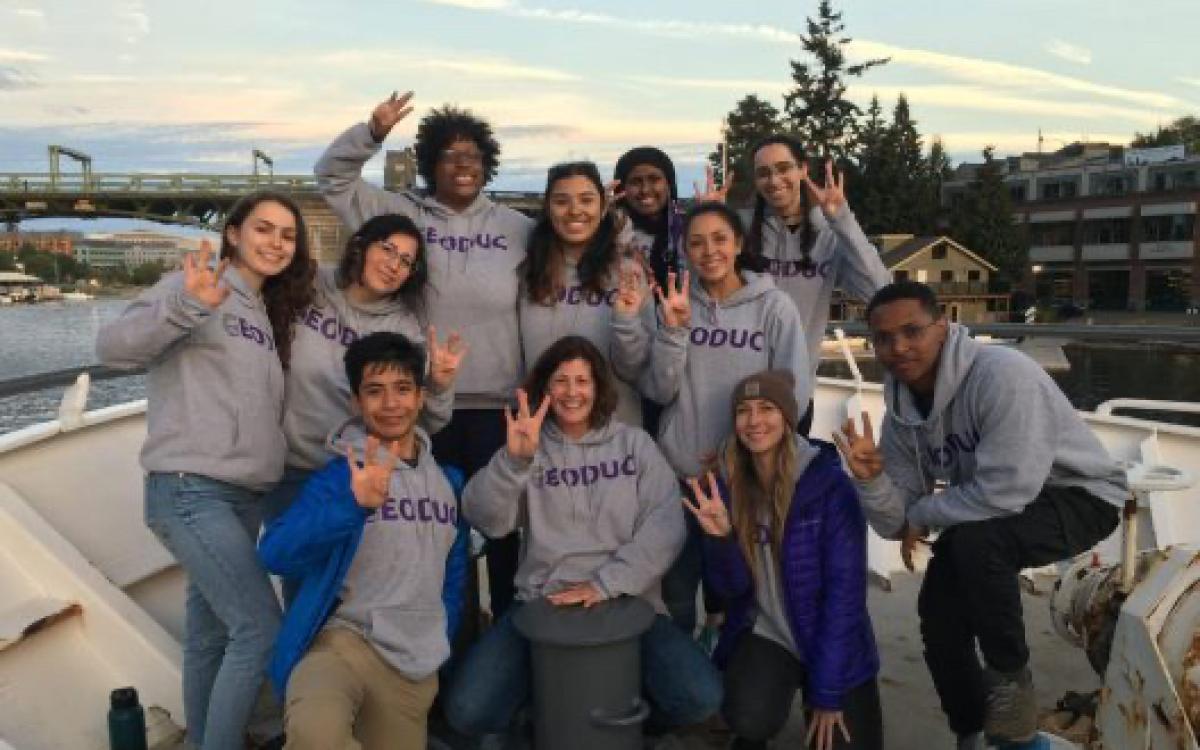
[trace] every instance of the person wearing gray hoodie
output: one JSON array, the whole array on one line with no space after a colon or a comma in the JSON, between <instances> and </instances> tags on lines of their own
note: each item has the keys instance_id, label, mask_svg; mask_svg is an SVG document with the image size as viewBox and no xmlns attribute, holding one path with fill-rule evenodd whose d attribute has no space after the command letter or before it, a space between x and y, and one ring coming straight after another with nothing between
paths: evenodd
<instances>
[{"instance_id":1,"label":"person wearing gray hoodie","mask_svg":"<svg viewBox=\"0 0 1200 750\"><path fill-rule=\"evenodd\" d=\"M427 274L423 236L409 217L386 213L368 220L350 239L337 269L319 268L316 275L313 304L297 320L289 369L286 373L283 427L289 450L282 479L265 498L264 526L280 515L295 498L308 477L330 459L326 438L331 425L339 424L351 415L350 388L341 362L347 347L362 336L378 331L393 331L420 345L425 345L427 330L422 301ZM428 433L435 433L449 421L453 404L453 380L465 349L453 332L445 344L437 340L435 329L428 343L428 385L420 422ZM284 579L283 588L285 606L294 599L296 582Z\"/></svg>"},{"instance_id":2,"label":"person wearing gray hoodie","mask_svg":"<svg viewBox=\"0 0 1200 750\"><path fill-rule=\"evenodd\" d=\"M793 301L766 275L740 269L744 233L738 214L720 202L703 202L690 209L684 220L684 242L690 266L700 279L693 284L688 273L679 289L672 274L665 294L659 289L661 322L648 345L650 365L639 380L639 388L649 398L663 405L658 441L679 480L699 476L734 427L728 406L734 386L744 377L766 369L789 370L795 375L794 393L798 403L807 404L811 398L813 385L804 328ZM673 618L688 633L696 626L695 593L700 580L700 540L692 527L688 544L664 582L665 596ZM614 316L614 336L618 346L630 348L623 356L636 361L636 348L647 346L643 322L628 315Z\"/></svg>"},{"instance_id":3,"label":"person wearing gray hoodie","mask_svg":"<svg viewBox=\"0 0 1200 750\"><path fill-rule=\"evenodd\" d=\"M623 360L623 350L612 347L612 319L621 302L620 285L624 274L626 283L645 285L643 265L633 257L619 258L614 216L607 210L604 185L596 166L590 162L572 162L555 165L548 171L543 212L531 236L527 260L521 268L522 286L519 314L524 363L531 365L554 343L569 333L584 336L609 356L619 394L617 419L635 426L642 426L640 399L633 386L645 362ZM647 329L654 326L654 311L647 294L640 297L640 308L628 312L639 315Z\"/></svg>"},{"instance_id":4,"label":"person wearing gray hoodie","mask_svg":"<svg viewBox=\"0 0 1200 750\"><path fill-rule=\"evenodd\" d=\"M1044 370L1024 354L1005 347L978 345L963 327L946 321L930 288L907 280L884 287L868 304L867 314L878 358L887 371L884 386L888 414L877 449L866 417L862 436L849 420L835 437L858 484L862 505L873 528L884 538L902 538L905 561L911 566L911 548L932 529L941 529L917 600L926 660L946 714L963 747L976 747L982 731L992 742L1026 742L1036 736L1036 709L1017 578L1021 569L1049 564L1084 552L1115 530L1128 489L1125 475Z\"/></svg>"},{"instance_id":5,"label":"person wearing gray hoodie","mask_svg":"<svg viewBox=\"0 0 1200 750\"><path fill-rule=\"evenodd\" d=\"M100 362L117 368L147 368L147 437L140 456L145 477L145 520L150 529L188 575L183 667L185 717L191 744L203 750L240 748L281 616L275 593L254 549L261 520L262 494L280 478L287 449L282 428L285 370L297 316L308 304L314 278L304 222L297 205L287 196L264 192L242 198L229 213L222 236L221 262L213 269L208 250L185 258L182 272L170 274L139 297L97 334L96 349Z\"/></svg>"},{"instance_id":6,"label":"person wearing gray hoodie","mask_svg":"<svg viewBox=\"0 0 1200 750\"><path fill-rule=\"evenodd\" d=\"M468 482L463 499L464 515L472 525L493 536L523 530L517 581L517 603L544 597L557 606L592 606L615 597L638 596L651 603L660 614L642 638L643 682L660 727L698 722L715 712L720 703L720 678L702 650L665 618L659 582L684 541L685 528L673 472L646 432L613 419L617 398L610 370L601 352L583 336L567 336L549 347L533 366L525 390L517 391L518 414L507 416L507 442L486 467ZM471 736L505 731L530 694L529 643L513 626L510 609L476 645L459 668L445 700L446 717L455 728Z\"/></svg>"},{"instance_id":7,"label":"person wearing gray hoodie","mask_svg":"<svg viewBox=\"0 0 1200 750\"><path fill-rule=\"evenodd\" d=\"M811 375L815 377L834 290L840 289L851 298L866 303L875 292L891 280L877 248L868 241L846 201L844 174L835 175L831 161L825 164L824 184L818 185L809 174L803 146L794 137L780 134L765 138L752 149L755 204L747 228L747 253L753 260L749 267L766 271L797 306L806 329ZM811 404L799 428L806 435L812 420Z\"/></svg>"},{"instance_id":8,"label":"person wearing gray hoodie","mask_svg":"<svg viewBox=\"0 0 1200 750\"><path fill-rule=\"evenodd\" d=\"M429 281L425 297L430 322L442 331L459 331L471 353L457 378L454 413L449 424L434 437L434 452L439 460L462 468L469 477L484 464L504 441L502 409L521 376L521 353L517 308L519 294L517 268L523 262L533 221L517 211L491 201L482 189L496 173L500 149L489 124L468 111L449 106L432 111L419 122L414 146L419 173L428 188L428 194L407 191L392 193L364 181L362 167L376 154L393 127L411 112L411 92L379 103L367 122L352 126L331 144L314 166L320 190L333 211L353 232L370 217L388 212L408 215L422 231L428 251ZM511 601L517 542L515 538L488 542L489 578L494 609L501 610Z\"/></svg>"}]
</instances>

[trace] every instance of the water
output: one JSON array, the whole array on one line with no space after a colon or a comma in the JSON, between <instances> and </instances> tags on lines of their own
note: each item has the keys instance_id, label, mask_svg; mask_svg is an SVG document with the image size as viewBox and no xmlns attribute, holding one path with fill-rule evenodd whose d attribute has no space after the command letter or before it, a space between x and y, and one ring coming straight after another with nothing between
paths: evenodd
<instances>
[{"instance_id":1,"label":"water","mask_svg":"<svg viewBox=\"0 0 1200 750\"><path fill-rule=\"evenodd\" d=\"M1111 345L1081 344L1064 348L1072 366L1069 372L1051 374L1076 407L1089 410L1109 399L1123 397L1200 402L1200 347L1161 345ZM95 364L94 341L100 326L116 317L129 302L125 300L96 300L23 306L0 307L0 380L86 365ZM0 434L56 417L63 388L57 387L0 399ZM145 397L144 375L92 382L88 408L97 408ZM843 362L824 362L819 371L822 375L849 378L849 369ZM859 364L867 380L879 380L878 364L870 359ZM1200 426L1200 418L1180 418L1186 423Z\"/></svg>"}]
</instances>

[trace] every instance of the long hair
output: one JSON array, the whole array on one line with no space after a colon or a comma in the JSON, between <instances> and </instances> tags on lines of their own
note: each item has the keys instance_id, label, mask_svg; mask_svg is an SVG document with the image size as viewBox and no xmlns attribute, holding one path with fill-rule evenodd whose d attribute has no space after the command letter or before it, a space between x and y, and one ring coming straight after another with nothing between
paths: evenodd
<instances>
[{"instance_id":1,"label":"long hair","mask_svg":"<svg viewBox=\"0 0 1200 750\"><path fill-rule=\"evenodd\" d=\"M748 263L753 264L752 270L764 270L768 264L763 256L763 227L767 205L765 197L756 190L753 214L745 243L744 254L749 256ZM784 134L775 134L767 137L756 143L750 152L750 162L747 173L754 175L753 159L762 148L772 145L783 145L789 150L798 167L803 168L807 158L802 144L794 137ZM801 243L802 263L811 264L811 250L815 241L815 232L809 217L810 206L807 192L802 184L800 188L802 225L802 239Z\"/></svg>"},{"instance_id":2,"label":"long hair","mask_svg":"<svg viewBox=\"0 0 1200 750\"><path fill-rule=\"evenodd\" d=\"M765 515L768 522L770 539L775 559L779 560L784 530L794 491L798 461L796 446L788 430L784 430L783 438L774 450L774 473L769 487L765 486L755 467L752 454L743 446L735 433L727 438L721 446L721 455L728 474L728 486L731 494L730 515L735 537L743 556L753 572L758 569L754 564L758 542L757 534L759 525Z\"/></svg>"},{"instance_id":3,"label":"long hair","mask_svg":"<svg viewBox=\"0 0 1200 750\"><path fill-rule=\"evenodd\" d=\"M531 408L536 409L547 393L550 379L561 364L579 358L589 365L595 385L594 401L589 417L589 427L594 429L607 424L617 409L618 395L614 377L604 356L589 339L577 335L569 335L558 340L544 351L534 364L524 384Z\"/></svg>"},{"instance_id":4,"label":"long hair","mask_svg":"<svg viewBox=\"0 0 1200 750\"><path fill-rule=\"evenodd\" d=\"M423 295L428 279L425 242L421 232L409 217L397 214L384 214L369 219L348 239L345 250L335 272L335 283L339 289L344 289L353 283L362 283L366 255L371 244L377 241L383 241L397 233L415 240L417 253L415 262L403 284L389 296L398 300L410 311L417 314L423 310Z\"/></svg>"},{"instance_id":5,"label":"long hair","mask_svg":"<svg viewBox=\"0 0 1200 750\"><path fill-rule=\"evenodd\" d=\"M563 286L565 259L559 240L555 233L549 216L548 203L556 182L570 177L583 176L594 184L603 202L605 189L596 165L591 162L582 161L558 164L549 169L543 200L543 209L529 239L526 258L518 268L530 301L552 307ZM612 215L606 210L596 231L579 259L578 272L581 286L588 291L602 293L606 291L617 256L615 225Z\"/></svg>"},{"instance_id":6,"label":"long hair","mask_svg":"<svg viewBox=\"0 0 1200 750\"><path fill-rule=\"evenodd\" d=\"M291 262L282 272L265 280L261 291L279 359L285 369L289 367L291 345L296 317L311 304L316 267L311 257L307 227L300 209L292 199L284 194L272 191L258 191L243 197L232 208L222 228L220 258L233 260L238 252L228 237L229 228L239 228L257 206L266 202L273 202L282 206L292 214L296 224L295 249Z\"/></svg>"},{"instance_id":7,"label":"long hair","mask_svg":"<svg viewBox=\"0 0 1200 750\"><path fill-rule=\"evenodd\" d=\"M615 166L613 178L621 182L623 189L629 175L635 167L645 165L656 168L664 174L669 190L669 197L663 208L652 216L645 216L629 205L628 198L622 197L620 204L633 226L654 238L649 260L656 282L665 289L667 273L679 267L679 249L671 241L671 215L678 197L678 187L673 163L666 153L655 147L643 146L629 150L619 158Z\"/></svg>"}]
</instances>

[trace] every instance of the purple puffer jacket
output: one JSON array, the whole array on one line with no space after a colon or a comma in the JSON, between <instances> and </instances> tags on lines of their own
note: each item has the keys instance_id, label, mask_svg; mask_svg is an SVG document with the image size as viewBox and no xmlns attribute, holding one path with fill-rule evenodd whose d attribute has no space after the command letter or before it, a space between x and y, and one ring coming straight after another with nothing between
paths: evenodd
<instances>
[{"instance_id":1,"label":"purple puffer jacket","mask_svg":"<svg viewBox=\"0 0 1200 750\"><path fill-rule=\"evenodd\" d=\"M877 675L880 663L866 603L866 524L856 491L831 444L813 440L820 451L797 482L788 514L780 554L781 580L785 609L800 659L806 666L807 680L804 696L806 706L839 711L845 693ZM728 602L726 618L713 659L724 669L742 635L752 630L756 614L754 577L733 535L722 539L704 535L704 576L716 594ZM723 501L729 506L729 491L724 481L719 483Z\"/></svg>"}]
</instances>

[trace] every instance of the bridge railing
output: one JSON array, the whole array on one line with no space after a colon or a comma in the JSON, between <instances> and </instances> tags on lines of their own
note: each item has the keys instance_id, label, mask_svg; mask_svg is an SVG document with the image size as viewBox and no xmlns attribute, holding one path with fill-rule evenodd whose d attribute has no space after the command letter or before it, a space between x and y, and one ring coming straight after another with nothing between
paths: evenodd
<instances>
[{"instance_id":1,"label":"bridge railing","mask_svg":"<svg viewBox=\"0 0 1200 750\"><path fill-rule=\"evenodd\" d=\"M48 173L0 173L0 191L36 194L69 193L214 193L239 194L262 188L273 188L291 191L317 191L317 181L313 175L237 175L170 173L94 173L88 178L78 175L63 175L53 179Z\"/></svg>"}]
</instances>

